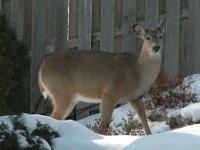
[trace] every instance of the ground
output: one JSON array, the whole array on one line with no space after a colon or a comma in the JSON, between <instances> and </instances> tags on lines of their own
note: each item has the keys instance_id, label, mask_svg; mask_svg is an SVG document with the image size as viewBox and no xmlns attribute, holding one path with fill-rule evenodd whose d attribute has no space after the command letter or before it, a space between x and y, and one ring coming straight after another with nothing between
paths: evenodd
<instances>
[{"instance_id":1,"label":"ground","mask_svg":"<svg viewBox=\"0 0 200 150\"><path fill-rule=\"evenodd\" d=\"M28 128L30 133L37 128L37 123L38 121L44 124L47 124L55 130L60 136L52 138L52 148L48 143L44 141L42 143L46 149L63 150L67 149L80 150L84 149L91 150L133 150L131 149L140 150L185 150L195 150L200 149L200 124L197 123L200 121L200 105L199 101L200 97L200 75L193 75L184 79L183 85L190 85L181 92L195 94L196 101L188 102L187 105L177 105L177 107L165 108L159 108L149 109L147 112L148 119L152 114L162 114L159 116L165 116L158 121L147 119L153 134L148 136L141 136L142 128L130 133L134 133L134 135L123 135L107 136L98 134L92 131L85 126L87 125L94 126L101 116L98 114L76 121L69 120L63 121L59 121L46 116L38 115L23 114L21 118L22 118L24 123ZM124 105L114 110L113 119L111 126L115 131L122 134L126 134L124 129L124 125L130 118L130 113L132 119L139 122L137 115L135 115L134 110L130 109L129 105ZM10 131L14 129L11 119L11 117L7 116L0 117L0 122L3 122L8 125ZM25 137L18 131L18 141L22 148L28 147L27 141ZM172 120L180 126L175 127L173 124L170 124L170 120ZM0 142L4 140L4 136L0 135Z\"/></svg>"}]
</instances>

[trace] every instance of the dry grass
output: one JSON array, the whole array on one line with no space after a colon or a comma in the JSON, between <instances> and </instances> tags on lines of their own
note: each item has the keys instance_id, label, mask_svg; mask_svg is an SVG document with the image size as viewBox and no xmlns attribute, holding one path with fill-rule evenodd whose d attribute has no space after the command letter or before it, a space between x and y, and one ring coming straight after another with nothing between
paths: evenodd
<instances>
[{"instance_id":1,"label":"dry grass","mask_svg":"<svg viewBox=\"0 0 200 150\"><path fill-rule=\"evenodd\" d=\"M171 108L184 107L189 104L187 103L192 103L197 102L195 94L188 94L185 92L186 88L188 88L189 84L188 86L182 84L183 80L183 79L178 76L174 79L170 78L169 76L164 74L160 74L157 79L155 83L152 87L149 92L149 97L150 95L151 99L150 101L145 101L145 104L147 109L151 109L160 107L167 108Z\"/></svg>"},{"instance_id":2,"label":"dry grass","mask_svg":"<svg viewBox=\"0 0 200 150\"><path fill-rule=\"evenodd\" d=\"M118 129L116 130L111 127L110 126L108 130L106 133L103 129L101 122L101 117L95 124L95 125L91 126L93 125L86 125L88 128L95 132L99 134L106 135L133 135L138 136L145 135L143 129L143 127L141 123L134 119L135 115L134 114L130 112L128 115L128 120L122 119L123 124L122 129L123 130L118 130Z\"/></svg>"}]
</instances>

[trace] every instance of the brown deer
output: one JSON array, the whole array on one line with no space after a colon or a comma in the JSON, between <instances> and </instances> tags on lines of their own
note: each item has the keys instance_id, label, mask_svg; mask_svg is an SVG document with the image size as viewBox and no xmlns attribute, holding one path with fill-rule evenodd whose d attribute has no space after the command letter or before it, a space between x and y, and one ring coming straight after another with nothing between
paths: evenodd
<instances>
[{"instance_id":1,"label":"brown deer","mask_svg":"<svg viewBox=\"0 0 200 150\"><path fill-rule=\"evenodd\" d=\"M48 55L44 60L39 69L39 86L44 97L50 97L53 105L53 111L50 116L57 119L65 119L69 114L77 103L80 101L95 103L100 103L100 108L102 115L102 122L103 128L107 130L111 121L112 113L117 103L128 103L135 108L135 110L140 118L144 128L146 135L151 134L151 132L146 119L145 110L141 97L145 94L147 94L150 88L156 79L160 69L162 56L163 44L162 35L163 37L165 18L155 28L149 29L145 29L141 26L137 24L132 27L137 36L138 36L144 40L141 52L139 56L137 56L127 53L120 53L114 54L114 53L84 50L69 50L61 51Z\"/></svg>"}]
</instances>

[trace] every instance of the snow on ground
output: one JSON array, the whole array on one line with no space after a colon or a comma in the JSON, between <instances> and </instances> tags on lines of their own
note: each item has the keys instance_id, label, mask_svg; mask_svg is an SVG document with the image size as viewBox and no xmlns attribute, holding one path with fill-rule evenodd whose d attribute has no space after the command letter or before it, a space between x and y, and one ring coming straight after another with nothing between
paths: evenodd
<instances>
[{"instance_id":1,"label":"snow on ground","mask_svg":"<svg viewBox=\"0 0 200 150\"><path fill-rule=\"evenodd\" d=\"M69 120L65 121L59 121L45 116L24 114L23 117L25 121L25 124L29 126L30 130L34 130L38 121L39 121L45 124L47 123L55 130L59 133L60 137L54 138L53 141L53 148L51 149L58 150L64 150L68 149L75 150L81 150L85 149L90 150L149 150L161 150L159 149L166 150L196 150L200 148L200 125L193 125L172 131L165 132L163 133L155 134L148 136L130 136L126 135L110 136L105 136L95 133L76 121ZM10 124L9 117L0 117L0 121L3 120ZM21 141L26 147L26 141L22 137ZM46 147L49 149L47 144ZM12 125L9 126L12 127Z\"/></svg>"},{"instance_id":2,"label":"snow on ground","mask_svg":"<svg viewBox=\"0 0 200 150\"><path fill-rule=\"evenodd\" d=\"M154 134L147 136L132 136L128 135L106 136L98 134L88 129L85 125L89 124L94 125L100 116L100 114L93 115L81 120L77 121L68 120L64 121L59 121L46 116L39 115L35 115L23 114L24 122L32 132L37 126L37 120L44 124L48 123L53 129L59 133L60 137L54 138L53 141L53 150L64 150L68 149L73 150L81 150L85 149L90 150L141 150L181 150L195 150L200 149L200 124L188 126L178 129L172 131L165 121L159 122L148 122L152 131ZM188 106L184 108L174 109L170 109L166 110L168 116L172 116L175 117L179 115L185 118L189 118L196 122L200 122L200 103L196 103ZM123 122L122 119L123 117L126 121L128 118L127 114L134 113L133 109L127 105L124 105L114 110L113 116L113 120L111 124L114 128L118 129L122 129ZM186 92L192 93L196 93L200 101L200 75L194 75L186 78L185 79L183 84L188 85L190 82L190 86L187 87ZM9 116L5 116L0 117L0 121L8 124L10 131L13 127L12 123ZM25 138L21 137L20 141L22 146L26 147L27 143ZM50 149L49 145L43 141L44 144L47 149ZM137 114L133 119L138 119Z\"/></svg>"}]
</instances>

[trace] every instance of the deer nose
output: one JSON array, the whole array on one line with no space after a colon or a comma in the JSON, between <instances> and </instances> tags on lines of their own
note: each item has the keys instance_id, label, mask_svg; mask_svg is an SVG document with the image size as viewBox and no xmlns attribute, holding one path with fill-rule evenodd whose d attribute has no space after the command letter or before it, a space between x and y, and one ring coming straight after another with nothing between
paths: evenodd
<instances>
[{"instance_id":1,"label":"deer nose","mask_svg":"<svg viewBox=\"0 0 200 150\"><path fill-rule=\"evenodd\" d=\"M158 45L154 45L153 48L154 52L158 52L160 50L160 46Z\"/></svg>"}]
</instances>

